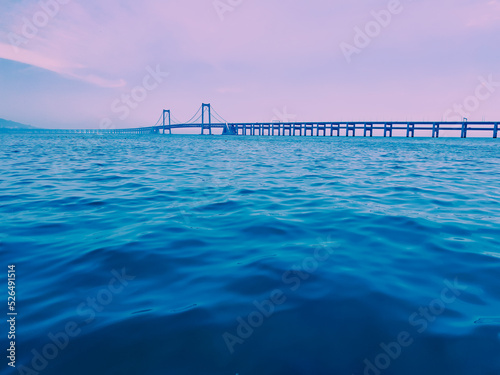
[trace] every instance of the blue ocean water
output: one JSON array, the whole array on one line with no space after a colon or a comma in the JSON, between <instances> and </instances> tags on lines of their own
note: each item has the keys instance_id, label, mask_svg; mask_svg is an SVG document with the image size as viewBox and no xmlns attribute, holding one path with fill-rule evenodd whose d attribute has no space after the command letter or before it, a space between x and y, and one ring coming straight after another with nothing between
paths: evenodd
<instances>
[{"instance_id":1,"label":"blue ocean water","mask_svg":"<svg viewBox=\"0 0 500 375\"><path fill-rule=\"evenodd\" d=\"M128 135L1 135L0 140L0 263L4 277L1 286L7 307L7 265L16 265L16 369L7 366L8 360L3 354L0 374L122 374L219 374L223 375L272 374L500 374L500 146L492 139L450 139L254 137ZM6 354L8 327L2 317L2 350Z\"/></svg>"}]
</instances>

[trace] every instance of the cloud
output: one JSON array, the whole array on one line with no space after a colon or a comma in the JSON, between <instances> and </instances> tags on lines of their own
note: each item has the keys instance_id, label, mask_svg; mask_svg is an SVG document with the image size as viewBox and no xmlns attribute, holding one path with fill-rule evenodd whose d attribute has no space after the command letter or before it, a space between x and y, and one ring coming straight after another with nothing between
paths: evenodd
<instances>
[{"instance_id":1,"label":"cloud","mask_svg":"<svg viewBox=\"0 0 500 375\"><path fill-rule=\"evenodd\" d=\"M0 42L0 58L17 62L53 72L65 77L79 80L105 88L111 88L122 87L126 85L125 79L111 80L91 74L87 74L79 71L83 71L86 69L83 65L76 63L72 63L59 59L50 58L39 53L18 47L15 49L10 45Z\"/></svg>"},{"instance_id":2,"label":"cloud","mask_svg":"<svg viewBox=\"0 0 500 375\"><path fill-rule=\"evenodd\" d=\"M390 23L351 64L347 64L339 45L343 42L353 43L356 27L362 27L374 19L373 12L382 12L390 1L358 0L350 2L335 0L300 1L256 0L242 2L220 20L211 0L166 1L106 0L70 1L61 6L59 12L15 53L7 36L12 32L22 35L23 25L41 10L38 0L5 0L0 7L0 57L55 73L59 76L40 85L33 79L44 74L34 69L29 81L22 68L9 64L10 73L4 73L0 95L9 92L10 105L0 103L0 109L14 118L21 102L40 107L48 121L62 116L61 107L69 108L72 101L80 103L70 110L88 118L113 115L110 105L141 83L146 67L158 65L172 73L168 84L160 87L135 109L129 120L130 125L149 120L166 107L185 117L202 102L212 102L222 115L244 121L254 118L267 118L272 108L286 106L301 114L304 120L364 114L369 117L380 112L402 116L442 114L442 110L468 92L478 76L498 72L494 44L497 33L500 0L470 0L414 1L404 0L404 12L393 17ZM497 112L484 106L484 113L490 116ZM41 91L48 100L40 104ZM64 79L80 80L64 85Z\"/></svg>"}]
</instances>

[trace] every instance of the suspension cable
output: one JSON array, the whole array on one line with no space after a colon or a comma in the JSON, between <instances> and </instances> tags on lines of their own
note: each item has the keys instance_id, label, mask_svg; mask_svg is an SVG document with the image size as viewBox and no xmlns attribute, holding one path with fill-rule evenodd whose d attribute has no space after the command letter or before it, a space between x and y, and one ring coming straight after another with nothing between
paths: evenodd
<instances>
[{"instance_id":1,"label":"suspension cable","mask_svg":"<svg viewBox=\"0 0 500 375\"><path fill-rule=\"evenodd\" d=\"M216 120L221 123L226 123L228 122L223 119L218 117L220 117L221 116L212 115L212 117Z\"/></svg>"},{"instance_id":2,"label":"suspension cable","mask_svg":"<svg viewBox=\"0 0 500 375\"><path fill-rule=\"evenodd\" d=\"M216 115L220 117L223 121L225 123L227 123L227 121L219 114L218 113L213 107L212 105L211 110L212 110L214 111Z\"/></svg>"},{"instance_id":3,"label":"suspension cable","mask_svg":"<svg viewBox=\"0 0 500 375\"><path fill-rule=\"evenodd\" d=\"M172 122L175 124L181 124L180 120L179 120L174 116L173 115L171 116L174 121Z\"/></svg>"},{"instance_id":4,"label":"suspension cable","mask_svg":"<svg viewBox=\"0 0 500 375\"><path fill-rule=\"evenodd\" d=\"M163 115L160 115L160 117L157 122L156 122L154 126L157 126L160 122L162 119Z\"/></svg>"},{"instance_id":5,"label":"suspension cable","mask_svg":"<svg viewBox=\"0 0 500 375\"><path fill-rule=\"evenodd\" d=\"M195 114L195 115L192 116L191 119L190 119L187 121L183 123L187 124L191 123L194 118L196 118L197 114L198 115L202 108L202 106L200 106Z\"/></svg>"}]
</instances>

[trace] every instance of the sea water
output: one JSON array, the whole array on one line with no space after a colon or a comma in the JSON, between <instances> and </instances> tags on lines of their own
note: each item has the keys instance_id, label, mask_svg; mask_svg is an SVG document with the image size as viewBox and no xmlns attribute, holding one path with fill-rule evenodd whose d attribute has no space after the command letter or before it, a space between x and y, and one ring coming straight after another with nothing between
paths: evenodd
<instances>
[{"instance_id":1,"label":"sea water","mask_svg":"<svg viewBox=\"0 0 500 375\"><path fill-rule=\"evenodd\" d=\"M492 139L371 138L120 135L71 135L1 134L0 139L0 256L3 315L1 374L59 375L198 374L244 375L283 374L500 374L500 144ZM9 264L16 268L15 368L8 366L7 273Z\"/></svg>"}]
</instances>

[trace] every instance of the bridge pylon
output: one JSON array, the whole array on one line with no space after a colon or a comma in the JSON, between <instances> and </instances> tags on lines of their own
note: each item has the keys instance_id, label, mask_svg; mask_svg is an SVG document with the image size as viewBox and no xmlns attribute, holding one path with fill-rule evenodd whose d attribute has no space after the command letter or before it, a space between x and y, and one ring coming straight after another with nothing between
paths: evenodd
<instances>
[{"instance_id":1,"label":"bridge pylon","mask_svg":"<svg viewBox=\"0 0 500 375\"><path fill-rule=\"evenodd\" d=\"M172 134L171 129L171 114L170 110L163 110L163 134L165 134L165 128L167 125L166 116L168 113L168 124L169 134Z\"/></svg>"},{"instance_id":2,"label":"bridge pylon","mask_svg":"<svg viewBox=\"0 0 500 375\"><path fill-rule=\"evenodd\" d=\"M203 136L205 128L206 129L208 129L210 135L212 134L211 129L211 105L209 104L202 103L202 110L201 121L202 119L201 128L201 133ZM205 123L205 113L208 112L208 123Z\"/></svg>"}]
</instances>

